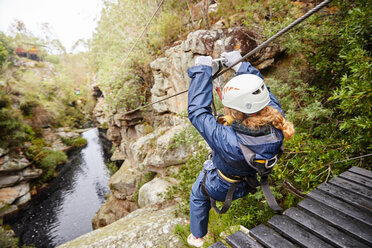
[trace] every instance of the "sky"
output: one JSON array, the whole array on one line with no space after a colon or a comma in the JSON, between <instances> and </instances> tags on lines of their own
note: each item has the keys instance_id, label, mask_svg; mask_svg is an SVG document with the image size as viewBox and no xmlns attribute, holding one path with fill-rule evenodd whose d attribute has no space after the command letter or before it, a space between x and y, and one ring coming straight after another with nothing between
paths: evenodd
<instances>
[{"instance_id":1,"label":"sky","mask_svg":"<svg viewBox=\"0 0 372 248\"><path fill-rule=\"evenodd\" d=\"M95 29L103 4L103 0L0 0L0 31L4 32L9 35L9 27L15 20L19 20L23 22L28 30L30 30L34 35L38 35L40 32L42 23L49 23L57 37L66 49L69 52L77 40L82 39L90 39Z\"/></svg>"}]
</instances>

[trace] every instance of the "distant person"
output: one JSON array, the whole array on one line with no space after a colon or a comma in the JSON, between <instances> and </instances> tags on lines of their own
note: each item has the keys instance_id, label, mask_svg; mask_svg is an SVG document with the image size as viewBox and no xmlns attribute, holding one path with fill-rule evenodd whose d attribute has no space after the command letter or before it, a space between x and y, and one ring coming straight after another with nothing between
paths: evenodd
<instances>
[{"instance_id":1,"label":"distant person","mask_svg":"<svg viewBox=\"0 0 372 248\"><path fill-rule=\"evenodd\" d=\"M31 60L40 61L40 59L38 55L40 52L37 48L33 46L34 47L31 47L29 51L29 55Z\"/></svg>"},{"instance_id":2,"label":"distant person","mask_svg":"<svg viewBox=\"0 0 372 248\"><path fill-rule=\"evenodd\" d=\"M236 76L229 81L223 89L223 98L222 102L225 108L226 117L218 120L212 115L211 106L213 94L212 75L212 58L208 56L201 56L196 59L194 67L189 68L188 74L191 79L188 94L188 114L191 122L206 141L213 151L212 158L204 163L204 167L193 185L190 198L190 234L187 240L190 246L201 247L204 242L202 238L207 234L208 230L209 211L215 200L224 202L228 194L232 195L232 200L240 198L251 192L256 192L257 183L255 166L264 166L270 168L276 163L283 150L283 138L290 139L294 134L294 126L284 118L282 110L278 101L265 85L261 73L248 62L240 62L232 68L236 71ZM226 60L225 65L229 66L242 59L240 52L235 51L221 54Z\"/></svg>"},{"instance_id":3,"label":"distant person","mask_svg":"<svg viewBox=\"0 0 372 248\"><path fill-rule=\"evenodd\" d=\"M19 46L20 47L17 47L15 51L18 56L21 57L27 57L27 52L23 47Z\"/></svg>"}]
</instances>

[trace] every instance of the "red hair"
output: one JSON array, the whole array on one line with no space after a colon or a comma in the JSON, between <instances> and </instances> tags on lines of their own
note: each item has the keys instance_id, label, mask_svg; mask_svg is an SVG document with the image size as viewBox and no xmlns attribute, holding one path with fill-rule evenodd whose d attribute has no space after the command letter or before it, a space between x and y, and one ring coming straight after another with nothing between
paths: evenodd
<instances>
[{"instance_id":1,"label":"red hair","mask_svg":"<svg viewBox=\"0 0 372 248\"><path fill-rule=\"evenodd\" d=\"M285 119L280 112L276 109L269 106L267 106L253 116L247 117L247 115L241 112L234 109L229 108L230 114L235 120L241 120L242 124L247 127L251 129L258 129L266 124L270 124L276 128L282 131L285 139L289 139L294 136L295 130L293 124Z\"/></svg>"}]
</instances>

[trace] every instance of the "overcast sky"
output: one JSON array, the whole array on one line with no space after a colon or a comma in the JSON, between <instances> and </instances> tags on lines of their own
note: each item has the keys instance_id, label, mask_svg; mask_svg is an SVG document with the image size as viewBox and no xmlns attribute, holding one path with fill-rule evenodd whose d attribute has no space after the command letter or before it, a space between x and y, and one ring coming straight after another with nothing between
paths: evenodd
<instances>
[{"instance_id":1,"label":"overcast sky","mask_svg":"<svg viewBox=\"0 0 372 248\"><path fill-rule=\"evenodd\" d=\"M15 20L19 20L25 23L27 29L37 36L40 32L41 23L49 23L58 38L69 52L75 42L81 38L86 39L91 38L97 22L99 19L100 12L103 5L102 0L0 0L0 30L8 34L8 30L11 23Z\"/></svg>"}]
</instances>

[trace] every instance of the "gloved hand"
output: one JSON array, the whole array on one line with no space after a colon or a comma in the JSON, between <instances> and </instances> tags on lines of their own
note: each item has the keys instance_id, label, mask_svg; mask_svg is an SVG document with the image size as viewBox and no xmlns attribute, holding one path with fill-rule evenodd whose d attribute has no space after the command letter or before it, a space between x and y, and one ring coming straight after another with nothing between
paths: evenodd
<instances>
[{"instance_id":1,"label":"gloved hand","mask_svg":"<svg viewBox=\"0 0 372 248\"><path fill-rule=\"evenodd\" d=\"M233 51L231 52L223 52L221 55L221 57L226 59L225 63L224 61L225 66L229 67L230 66L241 59L242 57L239 51ZM238 71L242 63L240 61L239 63L232 67L232 68L234 71Z\"/></svg>"},{"instance_id":2,"label":"gloved hand","mask_svg":"<svg viewBox=\"0 0 372 248\"><path fill-rule=\"evenodd\" d=\"M210 56L200 56L196 58L195 63L196 66L201 65L213 66L212 65L212 57Z\"/></svg>"}]
</instances>

